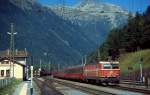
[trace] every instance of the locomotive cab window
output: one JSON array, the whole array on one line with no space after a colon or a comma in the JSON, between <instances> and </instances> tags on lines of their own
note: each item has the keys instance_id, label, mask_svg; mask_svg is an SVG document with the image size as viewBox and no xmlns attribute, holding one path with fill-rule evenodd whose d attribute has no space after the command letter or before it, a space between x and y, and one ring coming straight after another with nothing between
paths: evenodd
<instances>
[{"instance_id":1,"label":"locomotive cab window","mask_svg":"<svg viewBox=\"0 0 150 95\"><path fill-rule=\"evenodd\" d=\"M112 69L119 69L119 68L118 64L110 64L112 65Z\"/></svg>"},{"instance_id":2,"label":"locomotive cab window","mask_svg":"<svg viewBox=\"0 0 150 95\"><path fill-rule=\"evenodd\" d=\"M104 64L103 67L105 69L111 69L111 65L109 64Z\"/></svg>"}]
</instances>

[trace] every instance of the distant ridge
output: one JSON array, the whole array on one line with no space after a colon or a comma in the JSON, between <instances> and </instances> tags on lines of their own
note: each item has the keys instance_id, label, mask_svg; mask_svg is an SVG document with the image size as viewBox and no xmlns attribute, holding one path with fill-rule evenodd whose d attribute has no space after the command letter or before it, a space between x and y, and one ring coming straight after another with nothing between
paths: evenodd
<instances>
[{"instance_id":1,"label":"distant ridge","mask_svg":"<svg viewBox=\"0 0 150 95\"><path fill-rule=\"evenodd\" d=\"M49 6L56 14L66 20L68 20L72 22L72 23L80 26L83 31L84 35L85 35L90 39L94 42L93 43L97 45L98 46L103 42L107 35L110 30L117 27L122 27L127 21L129 12L124 9L123 9L119 6L102 2L99 0L80 0L78 4L72 7L73 6L64 6L63 5L64 9L62 13L62 6Z\"/></svg>"}]
</instances>

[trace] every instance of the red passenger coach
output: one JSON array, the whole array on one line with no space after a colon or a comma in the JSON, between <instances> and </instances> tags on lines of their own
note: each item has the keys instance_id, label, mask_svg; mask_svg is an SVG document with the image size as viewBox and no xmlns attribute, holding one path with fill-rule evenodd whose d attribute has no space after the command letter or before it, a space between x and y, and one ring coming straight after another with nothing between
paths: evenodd
<instances>
[{"instance_id":1,"label":"red passenger coach","mask_svg":"<svg viewBox=\"0 0 150 95\"><path fill-rule=\"evenodd\" d=\"M65 78L65 74L64 70L60 70L62 71L55 71L51 74L53 74L53 77L59 78L63 78L64 79Z\"/></svg>"},{"instance_id":2,"label":"red passenger coach","mask_svg":"<svg viewBox=\"0 0 150 95\"><path fill-rule=\"evenodd\" d=\"M97 81L95 82L106 83L119 83L120 71L119 66L119 62L111 62L105 61L101 61L97 64L92 65L88 65L84 66L84 76L86 81L93 80Z\"/></svg>"},{"instance_id":3,"label":"red passenger coach","mask_svg":"<svg viewBox=\"0 0 150 95\"><path fill-rule=\"evenodd\" d=\"M79 67L68 68L64 70L65 73L64 78L68 79L77 80L83 80L83 67L81 66Z\"/></svg>"}]
</instances>

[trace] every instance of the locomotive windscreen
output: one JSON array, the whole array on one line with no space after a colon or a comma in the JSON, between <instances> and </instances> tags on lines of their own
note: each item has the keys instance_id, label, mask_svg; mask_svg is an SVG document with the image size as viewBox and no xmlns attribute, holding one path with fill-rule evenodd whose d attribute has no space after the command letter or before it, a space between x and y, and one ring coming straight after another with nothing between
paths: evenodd
<instances>
[{"instance_id":1,"label":"locomotive windscreen","mask_svg":"<svg viewBox=\"0 0 150 95\"><path fill-rule=\"evenodd\" d=\"M110 64L112 65L112 69L119 69L119 65L117 64Z\"/></svg>"},{"instance_id":2,"label":"locomotive windscreen","mask_svg":"<svg viewBox=\"0 0 150 95\"><path fill-rule=\"evenodd\" d=\"M105 69L111 69L111 65L109 64L104 64L103 67Z\"/></svg>"},{"instance_id":3,"label":"locomotive windscreen","mask_svg":"<svg viewBox=\"0 0 150 95\"><path fill-rule=\"evenodd\" d=\"M117 64L112 64L114 63L110 64L106 63L108 64L103 64L103 69L119 69L119 65Z\"/></svg>"}]
</instances>

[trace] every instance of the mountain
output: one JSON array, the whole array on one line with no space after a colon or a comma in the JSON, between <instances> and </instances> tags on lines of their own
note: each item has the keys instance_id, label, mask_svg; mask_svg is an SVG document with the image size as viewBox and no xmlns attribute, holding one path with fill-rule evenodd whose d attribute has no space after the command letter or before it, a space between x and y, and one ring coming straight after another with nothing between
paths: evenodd
<instances>
[{"instance_id":1,"label":"mountain","mask_svg":"<svg viewBox=\"0 0 150 95\"><path fill-rule=\"evenodd\" d=\"M15 45L16 49L22 49L26 48L30 52L30 56L32 56L31 60L35 63L34 65L38 64L40 59L46 60L51 59L53 63L60 64L78 64L81 57L90 53L101 44L106 37L108 33L111 29L115 27L122 26L126 23L128 16L128 12L124 10L120 7L115 5L110 4L102 3L97 0L86 0L72 7L64 6L43 6L34 0L0 0L0 41L1 45L0 46L0 50L4 50L9 48L9 44L10 36L6 33L10 31L10 23L14 23L15 31L19 33L15 37ZM43 56L46 51L47 55Z\"/></svg>"},{"instance_id":2,"label":"mountain","mask_svg":"<svg viewBox=\"0 0 150 95\"><path fill-rule=\"evenodd\" d=\"M10 23L14 23L15 27L14 31L15 30L18 34L15 37L15 47L18 49L22 49L26 48L29 52L32 57L32 59L36 65L40 58L47 60L48 57L50 59L57 64L68 64L68 63L72 64L76 64L82 56L91 52L96 46L84 35L82 31L83 31L79 26L74 24L67 20L63 19L59 16L55 14L52 10L46 7L40 5L40 4L33 0L0 0L0 36L1 34L0 41L1 45L0 46L0 50L4 50L9 48L9 42L10 36L6 34L8 33L6 32L10 31ZM43 56L45 52L47 52L48 56Z\"/></svg>"},{"instance_id":3,"label":"mountain","mask_svg":"<svg viewBox=\"0 0 150 95\"><path fill-rule=\"evenodd\" d=\"M82 0L82 1L77 4L78 5L72 6L64 6L60 5L56 6L49 6L56 14L62 17L66 20L70 20L73 24L79 25L83 31L82 32L95 44L96 44L100 45L106 37L109 31L114 28L118 27L122 27L127 21L129 13L127 11L123 9L119 6L111 4L100 2L100 0Z\"/></svg>"}]
</instances>

